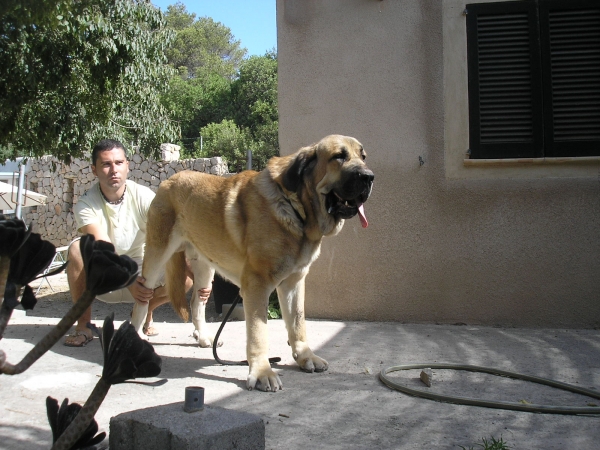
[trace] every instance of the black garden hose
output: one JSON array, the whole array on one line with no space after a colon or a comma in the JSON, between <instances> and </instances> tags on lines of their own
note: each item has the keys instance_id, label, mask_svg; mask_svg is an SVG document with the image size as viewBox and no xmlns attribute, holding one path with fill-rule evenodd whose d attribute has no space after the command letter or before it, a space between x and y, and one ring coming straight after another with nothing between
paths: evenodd
<instances>
[{"instance_id":1,"label":"black garden hose","mask_svg":"<svg viewBox=\"0 0 600 450\"><path fill-rule=\"evenodd\" d=\"M222 360L218 357L217 353L217 349L220 335L228 319L239 302L241 298L240 295L237 295L228 311L225 316L217 332L213 342L213 354L214 358L219 364L226 365L233 365L248 366L248 360L238 361L228 361ZM269 358L269 362L273 364L281 361L281 358L277 357Z\"/></svg>"},{"instance_id":2,"label":"black garden hose","mask_svg":"<svg viewBox=\"0 0 600 450\"><path fill-rule=\"evenodd\" d=\"M421 369L438 369L461 370L485 373L532 382L595 398L600 400L600 392L583 388L560 382L539 377L524 375L487 367L470 365L459 365L443 363L419 363L413 364L393 366L383 369L379 376L382 382L389 387L410 395L442 402L464 405L477 406L500 409L540 413L574 415L600 415L600 407L566 407L546 405L527 404L498 401L492 401L463 397L456 397L432 393L419 389L412 389L393 381L387 377L388 373L402 370Z\"/></svg>"}]
</instances>

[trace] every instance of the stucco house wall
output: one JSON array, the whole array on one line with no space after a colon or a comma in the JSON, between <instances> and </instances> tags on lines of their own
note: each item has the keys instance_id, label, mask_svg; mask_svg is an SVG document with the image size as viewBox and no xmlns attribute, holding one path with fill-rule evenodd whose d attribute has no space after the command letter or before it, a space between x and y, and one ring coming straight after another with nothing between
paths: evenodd
<instances>
[{"instance_id":1,"label":"stucco house wall","mask_svg":"<svg viewBox=\"0 0 600 450\"><path fill-rule=\"evenodd\" d=\"M600 327L600 159L498 163L486 161L474 165L464 161L468 144L468 114L466 99L466 50L464 1L444 0L277 0L280 146L284 155L333 133L352 135L362 142L368 154L367 164L375 173L374 191L365 207L370 226L363 230L357 217L347 221L340 235L323 240L322 252L307 278L306 315L316 318L543 327Z\"/></svg>"}]
</instances>

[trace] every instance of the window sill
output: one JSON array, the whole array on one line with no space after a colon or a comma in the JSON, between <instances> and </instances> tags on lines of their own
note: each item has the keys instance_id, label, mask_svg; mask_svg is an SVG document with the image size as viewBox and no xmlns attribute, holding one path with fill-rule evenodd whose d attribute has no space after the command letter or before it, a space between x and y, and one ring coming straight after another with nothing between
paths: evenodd
<instances>
[{"instance_id":1,"label":"window sill","mask_svg":"<svg viewBox=\"0 0 600 450\"><path fill-rule=\"evenodd\" d=\"M464 159L462 164L466 167L480 167L503 166L534 166L573 164L589 164L593 165L600 164L600 156L595 156L591 157L566 157L544 158L518 158L496 159Z\"/></svg>"}]
</instances>

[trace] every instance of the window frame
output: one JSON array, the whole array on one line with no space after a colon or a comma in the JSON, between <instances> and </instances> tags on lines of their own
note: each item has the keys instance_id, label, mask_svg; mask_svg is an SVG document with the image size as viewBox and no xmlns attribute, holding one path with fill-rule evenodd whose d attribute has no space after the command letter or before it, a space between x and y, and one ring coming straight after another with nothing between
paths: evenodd
<instances>
[{"instance_id":1,"label":"window frame","mask_svg":"<svg viewBox=\"0 0 600 450\"><path fill-rule=\"evenodd\" d=\"M583 139L579 141L555 140L553 131L554 123L553 95L552 80L553 73L550 42L551 40L549 18L551 8L559 6L562 11L570 10L575 11L589 8L600 9L600 3L596 0L545 0L539 3L539 14L540 34L549 38L541 40L542 74L549 74L542 78L544 101L544 117L546 118L544 128L544 154L550 157L561 157L570 156L575 157L600 156L600 138L588 140ZM597 73L599 77L599 85L595 87L596 95L600 95L600 67ZM597 33L600 34L600 26Z\"/></svg>"},{"instance_id":2,"label":"window frame","mask_svg":"<svg viewBox=\"0 0 600 450\"><path fill-rule=\"evenodd\" d=\"M466 42L465 7L467 0L441 0L441 21L442 29L441 44L442 84L441 88L443 121L443 158L444 162L443 173L446 180L456 182L466 181L519 180L531 180L554 179L572 183L577 180L596 185L600 179L600 157L580 157L576 158L556 157L510 159L470 159L467 153L469 146L467 55ZM481 0L481 2L497 2L501 0Z\"/></svg>"},{"instance_id":3,"label":"window frame","mask_svg":"<svg viewBox=\"0 0 600 450\"><path fill-rule=\"evenodd\" d=\"M575 10L599 5L591 0L546 0L539 2L531 0L469 3L465 7L466 21L468 81L469 129L469 159L519 159L528 158L600 156L600 139L588 141L578 140L565 141L555 140L553 136L554 113L552 103L553 93L550 40L549 11L558 7L562 10ZM528 107L522 106L521 115L528 117L522 123L514 118L503 120L503 110L508 105L499 100L490 100L490 85L495 83L502 90L502 84L511 82L509 75L501 76L502 72L508 64L505 59L511 50L495 50L505 33L515 35L513 22L526 17L528 41L517 41L521 52L528 46L529 60L518 69L528 71L529 81L526 92L519 98L516 92L514 99L529 103ZM531 123L531 133L518 138L518 127L527 127L528 119ZM486 67L490 62L496 72L492 76ZM478 24L486 34L480 36ZM515 130L515 134L510 136L510 130ZM493 46L493 51L485 50ZM480 73L484 74L480 80Z\"/></svg>"}]
</instances>

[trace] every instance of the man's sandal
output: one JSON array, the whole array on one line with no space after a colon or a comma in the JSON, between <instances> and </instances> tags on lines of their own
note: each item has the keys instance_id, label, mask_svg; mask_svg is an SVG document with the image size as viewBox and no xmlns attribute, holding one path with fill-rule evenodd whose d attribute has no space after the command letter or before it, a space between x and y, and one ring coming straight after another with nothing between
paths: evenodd
<instances>
[{"instance_id":1,"label":"man's sandal","mask_svg":"<svg viewBox=\"0 0 600 450\"><path fill-rule=\"evenodd\" d=\"M142 329L144 334L150 337L158 335L160 333L153 327L153 323L152 321L145 324L144 324Z\"/></svg>"},{"instance_id":2,"label":"man's sandal","mask_svg":"<svg viewBox=\"0 0 600 450\"><path fill-rule=\"evenodd\" d=\"M81 330L76 330L74 334L67 336L63 344L68 347L85 347L89 342L93 340L93 335L90 330L90 336L85 332Z\"/></svg>"}]
</instances>

